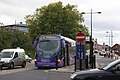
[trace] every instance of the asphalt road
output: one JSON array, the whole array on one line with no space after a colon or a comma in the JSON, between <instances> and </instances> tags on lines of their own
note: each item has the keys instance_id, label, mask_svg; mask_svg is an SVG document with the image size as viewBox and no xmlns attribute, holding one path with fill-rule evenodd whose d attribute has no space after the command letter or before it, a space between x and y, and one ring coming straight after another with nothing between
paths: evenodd
<instances>
[{"instance_id":1,"label":"asphalt road","mask_svg":"<svg viewBox=\"0 0 120 80\"><path fill-rule=\"evenodd\" d=\"M115 59L108 58L103 56L96 55L96 59L97 63L99 66L100 67L102 67L106 65L115 60Z\"/></svg>"},{"instance_id":2,"label":"asphalt road","mask_svg":"<svg viewBox=\"0 0 120 80\"><path fill-rule=\"evenodd\" d=\"M10 69L4 68L3 71L0 71L0 80L69 80L69 78L71 73L66 73L68 72L64 73L66 72L54 72L54 71L52 72L48 69L37 69L34 65L33 63L27 63L27 64L26 68L16 67L14 68L16 69ZM97 59L97 62L101 67L113 61L115 61L113 60L115 59L105 58L102 56L97 56L96 61Z\"/></svg>"},{"instance_id":3,"label":"asphalt road","mask_svg":"<svg viewBox=\"0 0 120 80\"><path fill-rule=\"evenodd\" d=\"M26 68L17 67L14 69L10 69L4 68L3 71L0 71L0 80L69 80L69 77L71 73L67 73L57 72L49 72L49 70L47 69L39 69L35 68L33 63L28 63L26 67Z\"/></svg>"},{"instance_id":4,"label":"asphalt road","mask_svg":"<svg viewBox=\"0 0 120 80\"><path fill-rule=\"evenodd\" d=\"M68 80L68 79L70 75L70 73L59 73L49 72L45 72L42 70L37 70L33 69L35 70L30 70L19 72L9 74L3 75L0 76L0 80Z\"/></svg>"}]
</instances>

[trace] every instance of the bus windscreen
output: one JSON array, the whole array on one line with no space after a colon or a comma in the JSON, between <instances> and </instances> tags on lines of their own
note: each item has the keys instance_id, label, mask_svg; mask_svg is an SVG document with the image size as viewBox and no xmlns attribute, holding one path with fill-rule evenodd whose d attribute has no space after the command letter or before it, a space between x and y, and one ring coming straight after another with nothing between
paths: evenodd
<instances>
[{"instance_id":1,"label":"bus windscreen","mask_svg":"<svg viewBox=\"0 0 120 80\"><path fill-rule=\"evenodd\" d=\"M54 56L60 45L60 41L58 40L43 40L45 41L40 41L38 45L39 45L39 49L43 52L42 56L45 58L48 58Z\"/></svg>"}]
</instances>

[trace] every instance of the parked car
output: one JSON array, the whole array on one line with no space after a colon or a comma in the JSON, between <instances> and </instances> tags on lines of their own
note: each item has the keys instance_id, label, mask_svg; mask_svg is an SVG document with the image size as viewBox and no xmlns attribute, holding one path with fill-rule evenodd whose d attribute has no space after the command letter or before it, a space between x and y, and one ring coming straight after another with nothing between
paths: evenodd
<instances>
[{"instance_id":1,"label":"parked car","mask_svg":"<svg viewBox=\"0 0 120 80\"><path fill-rule=\"evenodd\" d=\"M101 56L105 56L107 54L103 51L99 51L99 55Z\"/></svg>"},{"instance_id":2,"label":"parked car","mask_svg":"<svg viewBox=\"0 0 120 80\"><path fill-rule=\"evenodd\" d=\"M18 48L14 49L4 49L2 50L0 56L1 54L0 58L0 62L2 62L2 67L14 68L16 66L22 66L24 68L26 65L25 57L25 53L24 49Z\"/></svg>"},{"instance_id":3,"label":"parked car","mask_svg":"<svg viewBox=\"0 0 120 80\"><path fill-rule=\"evenodd\" d=\"M27 63L28 62L31 63L32 59L33 58L31 58L27 55L25 55L25 59Z\"/></svg>"},{"instance_id":4,"label":"parked car","mask_svg":"<svg viewBox=\"0 0 120 80\"><path fill-rule=\"evenodd\" d=\"M98 54L99 53L98 50L94 50L93 52L94 54Z\"/></svg>"},{"instance_id":5,"label":"parked car","mask_svg":"<svg viewBox=\"0 0 120 80\"><path fill-rule=\"evenodd\" d=\"M105 66L102 68L98 68L89 70L85 70L73 73L70 77L70 80L120 80L120 59L117 60L112 62L106 66Z\"/></svg>"}]
</instances>

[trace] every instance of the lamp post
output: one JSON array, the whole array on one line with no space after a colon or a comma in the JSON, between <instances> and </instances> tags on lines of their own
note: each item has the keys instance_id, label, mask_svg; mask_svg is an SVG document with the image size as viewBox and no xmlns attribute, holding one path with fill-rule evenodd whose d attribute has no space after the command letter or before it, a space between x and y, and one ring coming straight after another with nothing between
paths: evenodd
<instances>
[{"instance_id":1,"label":"lamp post","mask_svg":"<svg viewBox=\"0 0 120 80\"><path fill-rule=\"evenodd\" d=\"M109 35L105 36L109 38L109 43L108 41L109 44L108 45L110 46L110 35L108 31L106 33Z\"/></svg>"},{"instance_id":2,"label":"lamp post","mask_svg":"<svg viewBox=\"0 0 120 80\"><path fill-rule=\"evenodd\" d=\"M95 68L94 63L95 65L95 60L93 60L94 56L93 58L93 48L92 35L92 26L93 28L92 23L93 19L92 21L92 15L95 14L101 14L101 12L94 12L93 13L92 8L90 12L83 12L80 14L90 14L91 16L90 15L91 21L91 26L90 24L91 30L90 43L90 64L92 68Z\"/></svg>"},{"instance_id":3,"label":"lamp post","mask_svg":"<svg viewBox=\"0 0 120 80\"><path fill-rule=\"evenodd\" d=\"M93 22L92 18L93 14L101 14L101 12L93 12L91 8L91 12L83 12L80 14L90 14L91 15L90 19L91 17L91 38L92 36L92 20Z\"/></svg>"},{"instance_id":4,"label":"lamp post","mask_svg":"<svg viewBox=\"0 0 120 80\"><path fill-rule=\"evenodd\" d=\"M105 37L109 37L109 44L108 48L109 50L109 54L112 53L111 46L112 48L113 42L113 34L111 29L111 32L107 31L106 33L109 35ZM111 40L111 41L110 42L110 40Z\"/></svg>"},{"instance_id":5,"label":"lamp post","mask_svg":"<svg viewBox=\"0 0 120 80\"><path fill-rule=\"evenodd\" d=\"M107 34L109 35L105 36L109 38L108 47L108 57L110 57L110 34ZM105 33L110 33L108 31Z\"/></svg>"},{"instance_id":6,"label":"lamp post","mask_svg":"<svg viewBox=\"0 0 120 80\"><path fill-rule=\"evenodd\" d=\"M111 46L112 47L113 44L113 34L111 29L111 32L108 31L106 32L107 33L110 35L105 37L109 37L109 46ZM111 42L110 42L111 39ZM110 38L112 38L110 39ZM110 44L111 43L111 44Z\"/></svg>"}]
</instances>

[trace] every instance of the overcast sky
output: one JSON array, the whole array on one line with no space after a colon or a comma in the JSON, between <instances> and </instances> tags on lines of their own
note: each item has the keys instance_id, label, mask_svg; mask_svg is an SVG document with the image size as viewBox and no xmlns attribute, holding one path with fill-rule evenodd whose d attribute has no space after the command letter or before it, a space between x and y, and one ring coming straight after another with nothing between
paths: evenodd
<instances>
[{"instance_id":1,"label":"overcast sky","mask_svg":"<svg viewBox=\"0 0 120 80\"><path fill-rule=\"evenodd\" d=\"M61 1L62 1L64 5L68 4L68 3L72 5L76 5L78 10L81 12L87 12L89 13L91 10L91 8L93 12L103 12L100 14L93 14L93 18L92 16L93 22L93 38L97 39L99 44L103 44L103 42L104 42L109 45L109 38L111 37L105 37L107 36L111 36L111 32L112 30L113 38L113 44L118 43L120 44L120 27L120 0L0 0L0 22L6 25L9 24L14 24L16 20L16 23L23 22L24 24L24 18L26 15L33 14L35 12L36 8L40 8L42 6L48 5L50 3ZM85 22L83 24L87 26L90 31L90 27L91 21L90 14L85 14L84 13ZM108 31L110 33L105 33ZM111 38L110 40L110 45L111 43Z\"/></svg>"}]
</instances>

